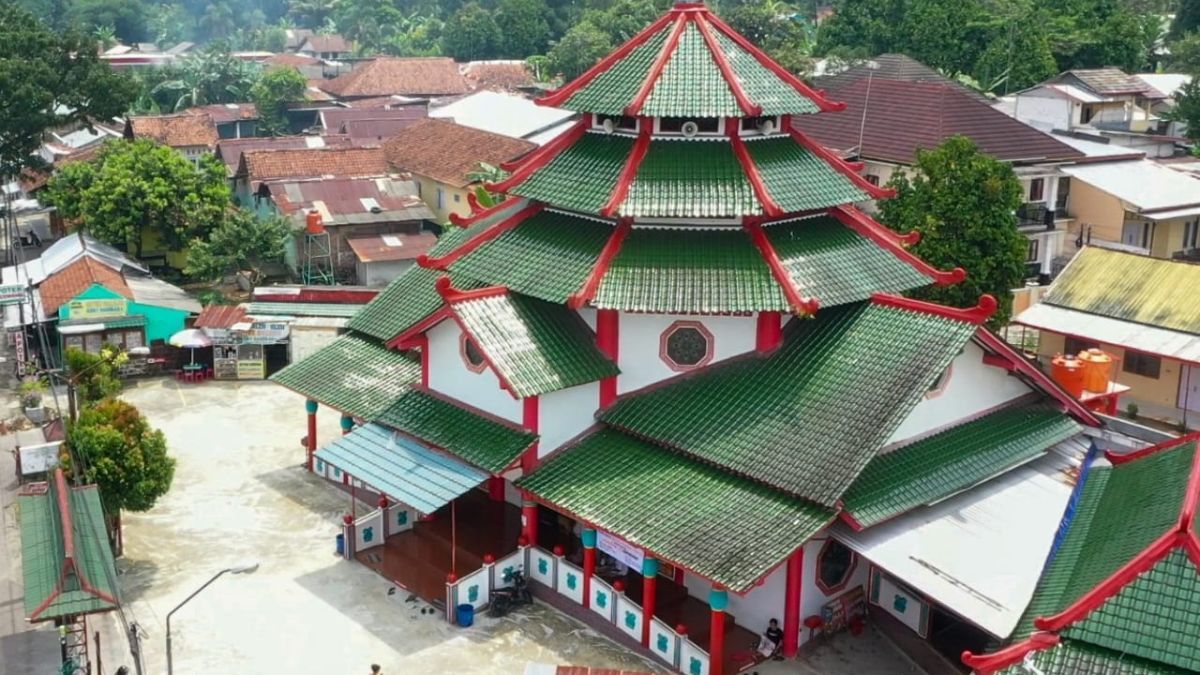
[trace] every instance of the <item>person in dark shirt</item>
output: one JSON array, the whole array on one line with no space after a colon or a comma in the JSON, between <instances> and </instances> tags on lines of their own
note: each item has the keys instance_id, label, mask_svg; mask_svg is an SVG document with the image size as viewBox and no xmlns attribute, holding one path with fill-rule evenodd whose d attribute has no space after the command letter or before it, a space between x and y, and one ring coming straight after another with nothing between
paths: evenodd
<instances>
[{"instance_id":1,"label":"person in dark shirt","mask_svg":"<svg viewBox=\"0 0 1200 675\"><path fill-rule=\"evenodd\" d=\"M765 632L765 636L774 646L771 657L776 660L782 660L780 653L781 642L783 637L783 633L780 627L777 619L772 618L769 622L769 626Z\"/></svg>"}]
</instances>

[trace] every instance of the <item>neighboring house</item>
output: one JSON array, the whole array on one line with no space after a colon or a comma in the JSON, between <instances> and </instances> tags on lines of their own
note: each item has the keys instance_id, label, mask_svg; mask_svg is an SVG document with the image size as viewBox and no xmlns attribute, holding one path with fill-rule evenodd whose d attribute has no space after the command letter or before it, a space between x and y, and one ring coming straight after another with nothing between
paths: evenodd
<instances>
[{"instance_id":1,"label":"neighboring house","mask_svg":"<svg viewBox=\"0 0 1200 675\"><path fill-rule=\"evenodd\" d=\"M356 265L360 262L348 241L357 237L381 236L404 240L408 245L405 251L412 252L411 258L426 252L432 240L419 237L425 223L434 220L434 215L417 195L414 181L391 177L353 178L318 178L297 180L276 180L261 183L255 196L260 209L268 206L291 220L296 225L297 235L288 260L294 270L299 271L307 257L304 229L310 211L316 211L329 235L328 252L337 278L343 282L370 285L364 278L355 279Z\"/></svg>"},{"instance_id":2,"label":"neighboring house","mask_svg":"<svg viewBox=\"0 0 1200 675\"><path fill-rule=\"evenodd\" d=\"M346 147L350 145L348 138L336 135L318 136L297 136L262 137L220 140L215 149L215 157L225 164L230 181L231 190L236 190L234 179L244 152L263 150L284 150L317 149L331 147Z\"/></svg>"},{"instance_id":3,"label":"neighboring house","mask_svg":"<svg viewBox=\"0 0 1200 675\"><path fill-rule=\"evenodd\" d=\"M127 118L123 134L126 139L148 139L160 144L172 147L194 162L198 162L201 157L212 152L219 138L215 123L210 115L181 113L172 115L144 116L132 116Z\"/></svg>"},{"instance_id":4,"label":"neighboring house","mask_svg":"<svg viewBox=\"0 0 1200 675\"><path fill-rule=\"evenodd\" d=\"M353 44L339 34L314 34L307 37L301 45L295 50L298 54L324 60L339 60L347 58L353 55Z\"/></svg>"},{"instance_id":5,"label":"neighboring house","mask_svg":"<svg viewBox=\"0 0 1200 675\"><path fill-rule=\"evenodd\" d=\"M448 104L430 108L428 112L429 117L445 119L462 125L505 136L527 140L543 145L567 130L575 118L575 113L569 110L539 105L530 99L517 95L492 91L478 91Z\"/></svg>"},{"instance_id":6,"label":"neighboring house","mask_svg":"<svg viewBox=\"0 0 1200 675\"><path fill-rule=\"evenodd\" d=\"M1169 136L1184 137L1186 133L1186 123L1181 121L1172 121L1166 120L1166 113L1176 106L1176 96L1184 86L1191 82L1192 76L1187 74L1179 73L1137 73L1136 77L1152 87L1167 98L1152 100L1150 110L1152 114L1164 120L1168 125L1165 133Z\"/></svg>"},{"instance_id":7,"label":"neighboring house","mask_svg":"<svg viewBox=\"0 0 1200 675\"><path fill-rule=\"evenodd\" d=\"M285 49L288 51L295 51L301 47L307 39L316 34L314 30L310 29L292 28L285 28Z\"/></svg>"},{"instance_id":8,"label":"neighboring house","mask_svg":"<svg viewBox=\"0 0 1200 675\"><path fill-rule=\"evenodd\" d=\"M321 148L253 150L243 151L233 178L235 198L239 199L241 204L247 206L252 204L251 198L257 195L259 185L264 181L286 179L304 179L326 177L386 177L390 171L382 148L325 147Z\"/></svg>"},{"instance_id":9,"label":"neighboring house","mask_svg":"<svg viewBox=\"0 0 1200 675\"><path fill-rule=\"evenodd\" d=\"M385 136L390 136L416 121L428 117L425 101L419 103L399 106L364 109L337 107L324 108L318 111L317 120L324 134L349 134L349 129L356 129L360 138L366 138L365 130L380 131L391 129ZM369 125L358 124L362 122L374 123Z\"/></svg>"},{"instance_id":10,"label":"neighboring house","mask_svg":"<svg viewBox=\"0 0 1200 675\"><path fill-rule=\"evenodd\" d=\"M350 238L348 243L356 258L355 268L357 283L370 287L381 287L386 285L417 263L417 258L429 251L436 242L436 236L430 232L422 232L415 234L390 234Z\"/></svg>"},{"instance_id":11,"label":"neighboring house","mask_svg":"<svg viewBox=\"0 0 1200 675\"><path fill-rule=\"evenodd\" d=\"M878 68L857 67L817 81L832 99L846 104L845 110L828 114L794 116L793 125L824 145L864 163L863 175L875 185L885 185L896 171L909 172L919 149L932 149L954 135L969 137L983 152L1011 165L1021 182L1025 202L1018 211L1018 227L1030 242L1027 257L1028 277L1046 279L1053 273L1055 258L1069 254L1066 237L1070 222L1069 196L1070 184L1060 167L1086 158L1084 153L1050 135L1011 118L991 106L981 95L945 78L912 58L886 54L877 61Z\"/></svg>"},{"instance_id":12,"label":"neighboring house","mask_svg":"<svg viewBox=\"0 0 1200 675\"><path fill-rule=\"evenodd\" d=\"M513 92L534 89L537 82L525 61L519 60L484 60L482 61L472 61L461 64L460 69L472 89L476 91L483 90L498 92Z\"/></svg>"},{"instance_id":13,"label":"neighboring house","mask_svg":"<svg viewBox=\"0 0 1200 675\"><path fill-rule=\"evenodd\" d=\"M323 60L315 57L298 54L285 53L274 55L263 62L263 68L292 68L298 71L307 79L322 79L325 74L325 66Z\"/></svg>"},{"instance_id":14,"label":"neighboring house","mask_svg":"<svg viewBox=\"0 0 1200 675\"><path fill-rule=\"evenodd\" d=\"M229 103L203 106L187 109L184 114L201 115L207 115L212 119L220 139L227 139L248 138L256 136L259 117L255 104L251 103Z\"/></svg>"},{"instance_id":15,"label":"neighboring house","mask_svg":"<svg viewBox=\"0 0 1200 675\"><path fill-rule=\"evenodd\" d=\"M496 166L515 160L535 150L538 146L531 142L491 133L439 119L428 119L419 121L390 139L383 146L388 163L396 169L410 173L418 185L418 194L433 212L437 223L446 223L452 214L463 216L471 212L468 195L478 184L467 175L478 170L481 162Z\"/></svg>"},{"instance_id":16,"label":"neighboring house","mask_svg":"<svg viewBox=\"0 0 1200 675\"><path fill-rule=\"evenodd\" d=\"M357 99L393 96L418 97L424 98L465 94L469 92L469 85L452 58L444 57L380 57L363 64L351 71L319 85L322 90L341 100L350 101Z\"/></svg>"},{"instance_id":17,"label":"neighboring house","mask_svg":"<svg viewBox=\"0 0 1200 675\"><path fill-rule=\"evenodd\" d=\"M1175 144L1182 139L1168 133L1168 125L1156 111L1169 96L1139 77L1131 76L1116 68L1070 70L1016 94L1012 107L1012 115L1022 121L1044 128L1086 132L1109 139L1113 143L1137 149L1154 158L1175 155Z\"/></svg>"},{"instance_id":18,"label":"neighboring house","mask_svg":"<svg viewBox=\"0 0 1200 675\"><path fill-rule=\"evenodd\" d=\"M1193 428L1200 419L1200 327L1200 266L1187 262L1160 259L1097 247L1085 247L1060 274L1042 300L1017 316L1014 323L1039 330L1038 354L1047 367L1052 356L1062 353L1076 354L1084 348L1099 347L1114 358L1115 382L1132 388L1123 397L1140 405L1142 414L1177 420L1188 418Z\"/></svg>"}]
</instances>

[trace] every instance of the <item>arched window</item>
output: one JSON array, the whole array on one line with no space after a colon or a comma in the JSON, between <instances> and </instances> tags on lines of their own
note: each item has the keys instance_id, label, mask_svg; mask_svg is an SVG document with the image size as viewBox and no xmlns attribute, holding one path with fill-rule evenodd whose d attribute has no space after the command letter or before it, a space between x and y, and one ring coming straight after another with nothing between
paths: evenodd
<instances>
[{"instance_id":1,"label":"arched window","mask_svg":"<svg viewBox=\"0 0 1200 675\"><path fill-rule=\"evenodd\" d=\"M850 549L840 542L830 538L824 544L817 556L817 586L827 595L831 595L844 589L850 580L857 563L857 555Z\"/></svg>"},{"instance_id":2,"label":"arched window","mask_svg":"<svg viewBox=\"0 0 1200 675\"><path fill-rule=\"evenodd\" d=\"M714 352L714 337L701 323L694 321L678 321L671 324L663 333L660 339L660 358L674 371L685 371L705 365L712 360Z\"/></svg>"}]
</instances>

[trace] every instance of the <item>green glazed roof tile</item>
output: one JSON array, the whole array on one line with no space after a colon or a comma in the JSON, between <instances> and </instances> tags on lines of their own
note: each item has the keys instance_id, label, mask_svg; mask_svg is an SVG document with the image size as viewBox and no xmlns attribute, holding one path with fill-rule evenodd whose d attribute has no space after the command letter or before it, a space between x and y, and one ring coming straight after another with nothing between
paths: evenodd
<instances>
[{"instance_id":1,"label":"green glazed roof tile","mask_svg":"<svg viewBox=\"0 0 1200 675\"><path fill-rule=\"evenodd\" d=\"M803 297L815 297L824 308L867 299L875 292L897 293L929 285L932 281L907 263L830 217L820 216L766 226L764 230L783 265Z\"/></svg>"},{"instance_id":2,"label":"green glazed roof tile","mask_svg":"<svg viewBox=\"0 0 1200 675\"><path fill-rule=\"evenodd\" d=\"M771 355L732 360L623 398L602 414L602 421L791 493L832 507L976 331L975 325L939 316L880 305L863 303L820 310L814 318L792 320L781 348Z\"/></svg>"},{"instance_id":3,"label":"green glazed roof tile","mask_svg":"<svg viewBox=\"0 0 1200 675\"><path fill-rule=\"evenodd\" d=\"M1070 640L1065 640L1053 648L1035 652L1031 659L1032 664L1044 675L1185 675L1194 671L1169 666L1134 656ZM1032 671L1020 663L997 672L997 675L1031 675Z\"/></svg>"},{"instance_id":4,"label":"green glazed roof tile","mask_svg":"<svg viewBox=\"0 0 1200 675\"><path fill-rule=\"evenodd\" d=\"M689 23L680 37L678 45L653 87L641 111L642 115L660 117L740 117L744 114L723 77L699 30L694 23Z\"/></svg>"},{"instance_id":5,"label":"green glazed roof tile","mask_svg":"<svg viewBox=\"0 0 1200 675\"><path fill-rule=\"evenodd\" d=\"M607 115L623 115L625 109L633 100L643 83L671 30L672 25L668 24L618 62L576 92L560 106L566 109L581 112L590 112Z\"/></svg>"},{"instance_id":6,"label":"green glazed roof tile","mask_svg":"<svg viewBox=\"0 0 1200 675\"><path fill-rule=\"evenodd\" d=\"M469 333L517 397L522 398L568 388L618 374L617 366L601 354L595 344L595 335L578 314L567 307L520 295L506 294L453 303L453 310Z\"/></svg>"},{"instance_id":7,"label":"green glazed roof tile","mask_svg":"<svg viewBox=\"0 0 1200 675\"><path fill-rule=\"evenodd\" d=\"M493 474L498 474L513 463L521 453L538 440L536 435L461 407L450 401L420 390L408 390L382 411L374 421L398 430L444 450Z\"/></svg>"},{"instance_id":8,"label":"green glazed roof tile","mask_svg":"<svg viewBox=\"0 0 1200 675\"><path fill-rule=\"evenodd\" d=\"M870 195L854 184L849 177L787 136L770 138L748 137L745 141L745 146L758 170L772 200L786 212L807 211L871 199Z\"/></svg>"},{"instance_id":9,"label":"green glazed roof tile","mask_svg":"<svg viewBox=\"0 0 1200 675\"><path fill-rule=\"evenodd\" d=\"M1043 454L1051 446L1077 434L1081 428L1068 415L1050 408L1034 405L1021 405L1000 410L948 429L872 459L843 496L844 508L865 528L919 506L935 502L1002 473L1020 464Z\"/></svg>"},{"instance_id":10,"label":"green glazed roof tile","mask_svg":"<svg viewBox=\"0 0 1200 675\"><path fill-rule=\"evenodd\" d=\"M512 189L511 193L544 202L552 206L595 215L608 202L633 147L634 139L629 136L588 132Z\"/></svg>"},{"instance_id":11,"label":"green glazed roof tile","mask_svg":"<svg viewBox=\"0 0 1200 675\"><path fill-rule=\"evenodd\" d=\"M270 379L311 399L353 416L369 420L373 419L407 389L409 384L420 381L420 364L418 360L404 353L388 349L379 341L354 333L348 333L300 361L292 364L272 375Z\"/></svg>"},{"instance_id":12,"label":"green glazed roof tile","mask_svg":"<svg viewBox=\"0 0 1200 675\"><path fill-rule=\"evenodd\" d=\"M742 228L709 229L636 227L627 235L598 288L593 303L597 307L639 312L678 313L743 313L761 311L789 311L788 302L758 250Z\"/></svg>"},{"instance_id":13,"label":"green glazed roof tile","mask_svg":"<svg viewBox=\"0 0 1200 675\"><path fill-rule=\"evenodd\" d=\"M763 65L751 54L740 47L732 40L719 31L714 30L714 34L748 98L755 103L762 106L764 115L795 114L817 113L819 109L813 101L785 82Z\"/></svg>"},{"instance_id":14,"label":"green glazed roof tile","mask_svg":"<svg viewBox=\"0 0 1200 675\"><path fill-rule=\"evenodd\" d=\"M727 138L712 140L692 140L670 139L652 141L625 198L617 210L622 216L714 218L762 214L762 208Z\"/></svg>"},{"instance_id":15,"label":"green glazed roof tile","mask_svg":"<svg viewBox=\"0 0 1200 675\"><path fill-rule=\"evenodd\" d=\"M591 272L602 249L612 234L613 225L603 222L544 210L528 218L519 225L462 257L449 267L455 277L463 276L481 281L485 285L503 285L516 292L551 302L565 303L570 296L580 290Z\"/></svg>"},{"instance_id":16,"label":"green glazed roof tile","mask_svg":"<svg viewBox=\"0 0 1200 675\"><path fill-rule=\"evenodd\" d=\"M603 529L738 592L745 591L832 519L831 512L610 429L599 429L548 460L531 475L520 479L517 485Z\"/></svg>"}]
</instances>

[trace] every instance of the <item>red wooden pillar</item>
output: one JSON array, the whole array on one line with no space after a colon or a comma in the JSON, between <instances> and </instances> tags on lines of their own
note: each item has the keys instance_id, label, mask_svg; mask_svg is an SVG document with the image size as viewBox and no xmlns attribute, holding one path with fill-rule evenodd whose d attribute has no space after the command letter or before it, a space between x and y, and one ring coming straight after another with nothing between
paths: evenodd
<instances>
[{"instance_id":1,"label":"red wooden pillar","mask_svg":"<svg viewBox=\"0 0 1200 675\"><path fill-rule=\"evenodd\" d=\"M619 316L617 310L603 309L597 311L596 322L596 337L598 349L614 363L618 363ZM615 375L601 380L599 386L599 404L602 409L611 405L617 396L617 379Z\"/></svg>"},{"instance_id":2,"label":"red wooden pillar","mask_svg":"<svg viewBox=\"0 0 1200 675\"><path fill-rule=\"evenodd\" d=\"M756 333L756 350L760 353L765 353L773 350L780 345L782 338L782 318L780 312L770 312L764 311L757 314Z\"/></svg>"},{"instance_id":3,"label":"red wooden pillar","mask_svg":"<svg viewBox=\"0 0 1200 675\"><path fill-rule=\"evenodd\" d=\"M782 655L787 658L795 657L798 651L800 630L800 612L803 577L803 569L804 551L802 546L796 550L788 559L786 569L786 583L784 605Z\"/></svg>"},{"instance_id":4,"label":"red wooden pillar","mask_svg":"<svg viewBox=\"0 0 1200 675\"><path fill-rule=\"evenodd\" d=\"M539 432L539 397L535 395L522 399L522 425L529 431L536 434ZM527 449L521 457L521 467L524 475L528 475L536 468L539 444L535 442L531 447Z\"/></svg>"},{"instance_id":5,"label":"red wooden pillar","mask_svg":"<svg viewBox=\"0 0 1200 675\"><path fill-rule=\"evenodd\" d=\"M528 493L523 493L522 514L522 537L528 546L537 546L538 515L538 508L536 502L533 501Z\"/></svg>"},{"instance_id":6,"label":"red wooden pillar","mask_svg":"<svg viewBox=\"0 0 1200 675\"><path fill-rule=\"evenodd\" d=\"M648 556L643 559L642 573L643 577L643 621L642 642L643 646L649 646L650 638L650 623L656 611L656 582L659 568L658 560Z\"/></svg>"},{"instance_id":7,"label":"red wooden pillar","mask_svg":"<svg viewBox=\"0 0 1200 675\"><path fill-rule=\"evenodd\" d=\"M727 591L715 585L710 593L711 622L710 626L709 675L724 675L725 612L728 602Z\"/></svg>"},{"instance_id":8,"label":"red wooden pillar","mask_svg":"<svg viewBox=\"0 0 1200 675\"><path fill-rule=\"evenodd\" d=\"M596 560L596 553L597 533L595 529L585 528L581 534L581 540L584 548L583 553L583 585L584 607L590 607L590 601L591 579L595 572Z\"/></svg>"},{"instance_id":9,"label":"red wooden pillar","mask_svg":"<svg viewBox=\"0 0 1200 675\"><path fill-rule=\"evenodd\" d=\"M306 462L307 470L311 472L314 470L314 455L316 450L317 434L317 422L316 415L318 408L318 403L314 400L308 399L305 404L307 419L306 454Z\"/></svg>"}]
</instances>

